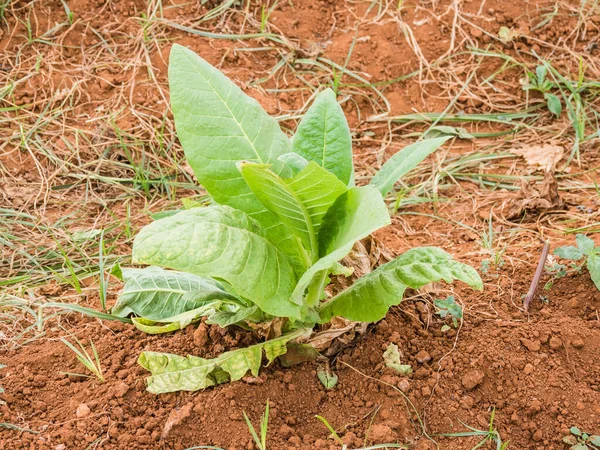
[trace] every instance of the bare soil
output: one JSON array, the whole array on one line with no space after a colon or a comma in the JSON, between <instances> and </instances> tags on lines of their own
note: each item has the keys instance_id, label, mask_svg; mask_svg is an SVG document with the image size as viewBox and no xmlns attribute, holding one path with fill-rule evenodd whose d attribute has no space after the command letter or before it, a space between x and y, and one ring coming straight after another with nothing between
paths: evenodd
<instances>
[{"instance_id":1,"label":"bare soil","mask_svg":"<svg viewBox=\"0 0 600 450\"><path fill-rule=\"evenodd\" d=\"M598 140L581 145L580 161L563 174L575 174L576 185L560 184L564 207L528 213L524 220L509 221L501 212L519 200L519 190L489 190L475 180L453 179L443 188L444 201L404 206L387 229L377 233L375 243L392 257L416 245L437 245L479 270L491 254L480 242L493 215L500 261L483 273L484 293L440 285L412 295L330 361L340 381L327 391L316 376L317 362L285 368L276 363L262 369L260 376L200 392L154 395L145 391L145 372L135 361L143 350L210 356L254 342L254 336L242 330L191 326L180 332L151 337L129 325L70 314L48 318L42 335L29 328L18 341L9 337L23 322L9 315L3 322L4 345L0 353L1 418L22 430L0 428L0 449L184 449L205 444L234 450L255 448L242 414L246 412L256 425L268 400L270 405L268 442L271 449L341 449L315 414L326 418L349 448L381 443L401 443L415 449L471 449L479 440L439 436L466 430L463 424L486 430L494 410L496 430L513 449L560 449L571 425L600 434L600 296L585 270L554 281L547 291L542 286L552 278L545 274L529 311L522 306L546 238L555 247L574 240L566 231L599 222L600 198L591 186L599 174ZM300 87L329 82L328 74L291 59L290 67L269 77L282 52L246 50L280 45L266 39L217 39L192 34L162 23L145 39L142 17L156 4L142 1L67 1L75 21L46 38L60 37L60 45L27 41L26 17L30 18L36 37L66 20L61 1L13 2L0 26L0 73L6 83L33 74L17 84L12 96L0 101L0 108L23 107L17 114L30 126L58 106L55 93L65 88L70 94L63 116L50 120L41 137L52 151L42 155L33 147L19 145L19 125L14 115L0 124L6 139L0 147L2 207L42 216L47 225L71 216L71 231L103 226L114 215L120 218L130 214L133 233L150 220L149 215L196 191L186 189L129 194L107 178L118 176L121 165L92 167L83 179L74 177L71 165L81 167L103 152L107 160L125 163L127 158L106 118L112 114L119 129L143 142L156 142L155 130L162 128L171 147L153 157L151 145L133 146L134 158L181 165L165 174L184 183L191 180L173 135L166 85L168 52L173 41L187 46L224 71L274 115L282 115L289 128L311 94ZM380 2L352 1L281 1L269 17L270 30L292 42L298 59L325 58L342 66L352 45L348 68L382 91L389 104L388 116L444 110L450 104L463 113L512 112L530 100L522 89L523 70L513 67L501 72L496 88L483 80L500 70L504 61L465 57L432 63L470 47L504 54L535 67L537 54L552 60L557 68L576 75L579 54L593 71L600 55L600 11L577 15L579 2L557 3L558 11L546 25L538 26L554 9L555 2L537 1L404 2L400 13L394 2L377 18ZM420 130L420 125L373 121L386 104L359 80L344 76L345 108L353 131L359 182L410 140L403 134ZM485 151L507 151L513 139L526 143L564 142L569 125L546 133L543 128L556 120L548 114L520 138L513 135L455 142L442 156L434 155L412 181L422 183L447 158ZM60 340L66 330L97 346L107 382L65 374L84 370ZM45 301L73 301L99 309L98 284L91 278L84 281L83 296L62 282L37 287L30 295ZM188 26L220 2L163 3L163 20ZM451 294L464 306L464 321L457 329L436 314L431 300ZM536 173L513 156L471 170L520 178ZM213 33L259 32L236 13L201 23ZM415 373L405 378L385 366L382 355L389 344L396 343ZM503 132L511 126L486 123L467 124L471 133ZM54 245L50 238L23 234L16 246ZM116 237L113 253L128 256L132 240ZM521 36L507 43L496 39L501 27L518 30ZM260 5L252 3L247 12L260 21ZM6 279L11 275L8 255L3 254ZM470 75L478 82L461 91ZM114 284L110 291L110 302L120 286Z\"/></svg>"}]
</instances>

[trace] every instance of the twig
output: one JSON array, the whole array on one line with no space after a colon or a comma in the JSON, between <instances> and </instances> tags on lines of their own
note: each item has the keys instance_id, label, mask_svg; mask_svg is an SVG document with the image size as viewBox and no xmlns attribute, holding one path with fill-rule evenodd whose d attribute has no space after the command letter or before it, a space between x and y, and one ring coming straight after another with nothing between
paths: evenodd
<instances>
[{"instance_id":1,"label":"twig","mask_svg":"<svg viewBox=\"0 0 600 450\"><path fill-rule=\"evenodd\" d=\"M532 300L538 287L539 281L543 272L550 246L550 241L545 241L541 256L534 276L529 289L527 295L524 300L524 309L527 311Z\"/></svg>"}]
</instances>

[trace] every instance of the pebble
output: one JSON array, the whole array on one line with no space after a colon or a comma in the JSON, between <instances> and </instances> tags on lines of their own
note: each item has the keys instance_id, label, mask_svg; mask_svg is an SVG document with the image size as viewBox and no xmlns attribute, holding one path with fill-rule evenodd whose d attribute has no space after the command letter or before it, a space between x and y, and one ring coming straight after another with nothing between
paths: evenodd
<instances>
[{"instance_id":1,"label":"pebble","mask_svg":"<svg viewBox=\"0 0 600 450\"><path fill-rule=\"evenodd\" d=\"M91 411L87 404L83 403L81 403L78 407L76 411L76 417L79 418L84 418L90 415Z\"/></svg>"},{"instance_id":2,"label":"pebble","mask_svg":"<svg viewBox=\"0 0 600 450\"><path fill-rule=\"evenodd\" d=\"M416 360L420 363L423 364L431 361L432 358L428 352L424 350L420 350L415 356Z\"/></svg>"},{"instance_id":3,"label":"pebble","mask_svg":"<svg viewBox=\"0 0 600 450\"><path fill-rule=\"evenodd\" d=\"M550 340L549 344L551 349L556 350L557 350L562 346L562 342L561 339L555 336L553 336Z\"/></svg>"},{"instance_id":4,"label":"pebble","mask_svg":"<svg viewBox=\"0 0 600 450\"><path fill-rule=\"evenodd\" d=\"M407 393L410 389L410 383L408 379L407 378L403 378L398 381L397 386L403 393Z\"/></svg>"},{"instance_id":5,"label":"pebble","mask_svg":"<svg viewBox=\"0 0 600 450\"><path fill-rule=\"evenodd\" d=\"M372 426L370 431L369 436L374 442L379 443L387 442L387 443L396 441L397 437L393 430L389 426L381 424L376 424Z\"/></svg>"},{"instance_id":6,"label":"pebble","mask_svg":"<svg viewBox=\"0 0 600 450\"><path fill-rule=\"evenodd\" d=\"M474 389L478 386L484 381L485 377L485 373L479 369L475 369L469 371L463 376L461 381L464 388L470 391Z\"/></svg>"},{"instance_id":7,"label":"pebble","mask_svg":"<svg viewBox=\"0 0 600 450\"><path fill-rule=\"evenodd\" d=\"M530 375L534 370L534 366L532 364L528 363L528 365L527 363L524 369L524 373L527 375Z\"/></svg>"},{"instance_id":8,"label":"pebble","mask_svg":"<svg viewBox=\"0 0 600 450\"><path fill-rule=\"evenodd\" d=\"M575 338L571 343L572 346L577 349L580 349L584 347L584 341L580 338Z\"/></svg>"},{"instance_id":9,"label":"pebble","mask_svg":"<svg viewBox=\"0 0 600 450\"><path fill-rule=\"evenodd\" d=\"M536 352L540 350L541 349L541 345L539 341L534 341L527 339L521 339L521 343L530 351L532 352Z\"/></svg>"}]
</instances>

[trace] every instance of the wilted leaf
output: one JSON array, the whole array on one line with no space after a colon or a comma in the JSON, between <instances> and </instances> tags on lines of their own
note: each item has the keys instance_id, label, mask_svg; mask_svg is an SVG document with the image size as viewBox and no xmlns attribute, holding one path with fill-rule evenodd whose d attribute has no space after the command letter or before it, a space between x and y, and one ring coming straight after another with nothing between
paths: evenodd
<instances>
[{"instance_id":1,"label":"wilted leaf","mask_svg":"<svg viewBox=\"0 0 600 450\"><path fill-rule=\"evenodd\" d=\"M390 343L383 355L384 361L387 367L394 369L402 375L408 375L412 373L412 368L410 365L402 364L400 358L400 353L398 348L396 344Z\"/></svg>"},{"instance_id":2,"label":"wilted leaf","mask_svg":"<svg viewBox=\"0 0 600 450\"><path fill-rule=\"evenodd\" d=\"M532 145L515 148L508 150L512 153L523 157L528 165L533 167L535 169L540 169L547 172L553 170L556 165L564 156L564 148L561 146L549 144L545 144L543 145Z\"/></svg>"},{"instance_id":3,"label":"wilted leaf","mask_svg":"<svg viewBox=\"0 0 600 450\"><path fill-rule=\"evenodd\" d=\"M508 200L504 206L509 205L509 210L505 215L508 220L521 219L524 214L538 214L543 211L564 209L564 203L558 192L558 184L552 172L546 172L544 178L539 185L535 180L529 183L522 181L522 185L517 197Z\"/></svg>"},{"instance_id":4,"label":"wilted leaf","mask_svg":"<svg viewBox=\"0 0 600 450\"><path fill-rule=\"evenodd\" d=\"M514 39L519 36L519 32L516 30L510 29L507 27L503 26L499 28L498 37L502 40L506 42L510 42Z\"/></svg>"},{"instance_id":5,"label":"wilted leaf","mask_svg":"<svg viewBox=\"0 0 600 450\"><path fill-rule=\"evenodd\" d=\"M242 378L249 370L256 378L260 369L263 351L269 363L287 351L286 345L290 340L297 339L307 333L307 329L300 329L276 339L257 344L246 348L226 352L211 360L193 356L186 357L170 354L154 352L143 352L137 362L145 369L150 371L153 375L146 379L148 391L156 394L169 392L184 391L195 391L229 381L236 381Z\"/></svg>"}]
</instances>

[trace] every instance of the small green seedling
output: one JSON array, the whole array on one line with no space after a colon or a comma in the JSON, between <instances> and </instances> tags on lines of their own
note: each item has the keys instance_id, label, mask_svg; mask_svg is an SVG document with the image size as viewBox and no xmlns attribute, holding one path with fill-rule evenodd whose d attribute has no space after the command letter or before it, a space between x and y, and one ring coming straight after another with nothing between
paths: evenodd
<instances>
[{"instance_id":1,"label":"small green seedling","mask_svg":"<svg viewBox=\"0 0 600 450\"><path fill-rule=\"evenodd\" d=\"M529 82L523 86L523 90L528 90L537 91L543 94L546 101L548 110L556 116L560 116L562 109L562 104L560 98L549 91L557 87L554 83L546 77L548 69L546 65L538 65L535 70L535 73L528 71L527 73Z\"/></svg>"},{"instance_id":2,"label":"small green seedling","mask_svg":"<svg viewBox=\"0 0 600 450\"><path fill-rule=\"evenodd\" d=\"M473 437L478 436L483 438L479 443L472 448L472 450L478 449L483 447L488 443L495 444L496 450L505 450L508 446L508 441L503 443L498 431L494 428L495 408L492 411L488 430L480 430L472 427L462 422L461 423L471 431L455 433L441 434L438 436L451 437Z\"/></svg>"},{"instance_id":3,"label":"small green seedling","mask_svg":"<svg viewBox=\"0 0 600 450\"><path fill-rule=\"evenodd\" d=\"M76 337L75 340L80 348L77 348L71 343L64 338L60 338L65 346L75 353L76 357L80 363L96 376L99 381L103 382L105 381L99 357L93 341L90 338L90 346L92 351L93 357L89 354L81 342ZM86 377L90 377L89 375L66 372L64 372L65 374Z\"/></svg>"},{"instance_id":4,"label":"small green seedling","mask_svg":"<svg viewBox=\"0 0 600 450\"><path fill-rule=\"evenodd\" d=\"M596 246L592 239L582 234L577 234L576 239L577 246L565 246L557 248L553 253L561 258L574 261L584 261L591 278L598 290L600 290L600 246Z\"/></svg>"},{"instance_id":5,"label":"small green seedling","mask_svg":"<svg viewBox=\"0 0 600 450\"><path fill-rule=\"evenodd\" d=\"M326 365L321 365L317 370L317 374L318 378L325 387L327 389L332 389L337 384L338 380L338 376L333 372L328 364Z\"/></svg>"},{"instance_id":6,"label":"small green seedling","mask_svg":"<svg viewBox=\"0 0 600 450\"><path fill-rule=\"evenodd\" d=\"M577 427L573 426L569 430L571 434L563 438L563 442L569 445L571 445L570 450L595 450L600 449L600 435L591 435L587 433L583 432Z\"/></svg>"},{"instance_id":7,"label":"small green seedling","mask_svg":"<svg viewBox=\"0 0 600 450\"><path fill-rule=\"evenodd\" d=\"M345 445L343 441L339 435L336 431L331 425L325 417L319 415L315 415L315 418L319 419L331 433L331 437L344 447L345 447Z\"/></svg>"},{"instance_id":8,"label":"small green seedling","mask_svg":"<svg viewBox=\"0 0 600 450\"><path fill-rule=\"evenodd\" d=\"M259 450L267 450L266 441L268 428L269 408L269 403L267 399L265 411L261 419L260 426L260 439L255 429L245 411L243 413L244 418L255 443Z\"/></svg>"},{"instance_id":9,"label":"small green seedling","mask_svg":"<svg viewBox=\"0 0 600 450\"><path fill-rule=\"evenodd\" d=\"M448 317L448 315L452 316L452 322L454 327L457 328L458 326L458 321L463 319L463 309L460 304L456 303L454 296L449 296L444 299L438 299L434 300L434 304L438 309L437 314L442 318Z\"/></svg>"}]
</instances>

